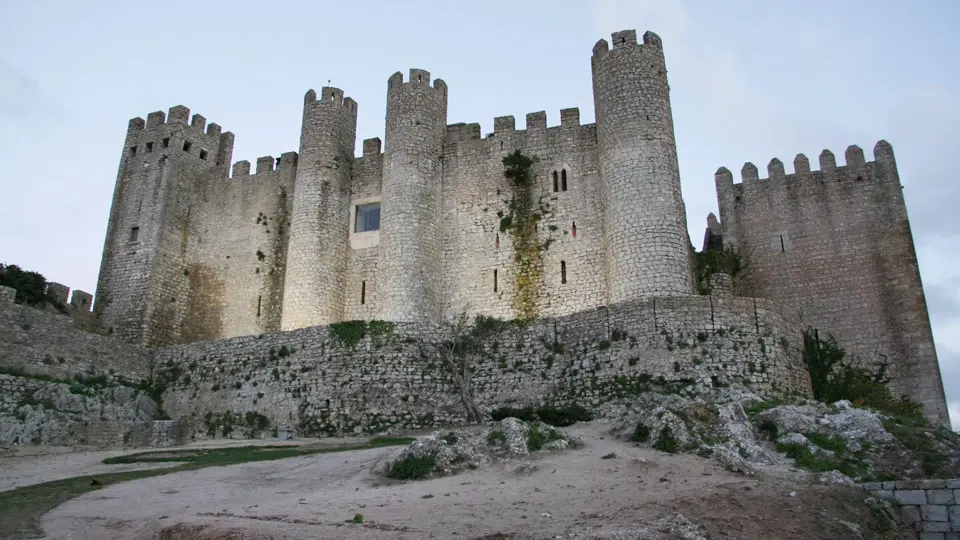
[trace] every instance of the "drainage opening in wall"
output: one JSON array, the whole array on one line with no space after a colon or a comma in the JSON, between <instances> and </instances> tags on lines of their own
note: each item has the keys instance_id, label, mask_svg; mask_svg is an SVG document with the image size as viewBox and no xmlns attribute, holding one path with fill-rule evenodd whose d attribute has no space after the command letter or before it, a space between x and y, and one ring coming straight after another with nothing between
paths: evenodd
<instances>
[{"instance_id":1,"label":"drainage opening in wall","mask_svg":"<svg viewBox=\"0 0 960 540\"><path fill-rule=\"evenodd\" d=\"M365 305L365 298L366 286L365 281L362 281L361 286L361 296L360 301L361 305Z\"/></svg>"}]
</instances>

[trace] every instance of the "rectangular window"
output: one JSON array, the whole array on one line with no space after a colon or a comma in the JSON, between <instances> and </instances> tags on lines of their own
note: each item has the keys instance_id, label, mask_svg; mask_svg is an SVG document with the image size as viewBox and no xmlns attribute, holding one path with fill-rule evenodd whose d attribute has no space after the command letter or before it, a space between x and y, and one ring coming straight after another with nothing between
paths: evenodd
<instances>
[{"instance_id":1,"label":"rectangular window","mask_svg":"<svg viewBox=\"0 0 960 540\"><path fill-rule=\"evenodd\" d=\"M365 304L365 296L366 290L365 281L362 281L361 288L361 296L360 301L361 305Z\"/></svg>"},{"instance_id":2,"label":"rectangular window","mask_svg":"<svg viewBox=\"0 0 960 540\"><path fill-rule=\"evenodd\" d=\"M493 273L493 288L494 292L498 292L498 270L494 268Z\"/></svg>"},{"instance_id":3,"label":"rectangular window","mask_svg":"<svg viewBox=\"0 0 960 540\"><path fill-rule=\"evenodd\" d=\"M138 241L139 231L139 227L134 227L130 229L129 240L131 242L133 242Z\"/></svg>"},{"instance_id":4,"label":"rectangular window","mask_svg":"<svg viewBox=\"0 0 960 540\"><path fill-rule=\"evenodd\" d=\"M355 226L354 232L358 233L379 230L380 226L380 202L375 203L365 204L356 206Z\"/></svg>"},{"instance_id":5,"label":"rectangular window","mask_svg":"<svg viewBox=\"0 0 960 540\"><path fill-rule=\"evenodd\" d=\"M147 142L146 145L146 149L147 153L149 153L153 151L153 142Z\"/></svg>"}]
</instances>

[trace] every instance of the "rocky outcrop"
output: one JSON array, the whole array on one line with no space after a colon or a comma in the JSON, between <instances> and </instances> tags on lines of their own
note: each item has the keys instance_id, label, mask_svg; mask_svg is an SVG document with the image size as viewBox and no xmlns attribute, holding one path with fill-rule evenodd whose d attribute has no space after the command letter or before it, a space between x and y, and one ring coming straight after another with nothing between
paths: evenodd
<instances>
[{"instance_id":1,"label":"rocky outcrop","mask_svg":"<svg viewBox=\"0 0 960 540\"><path fill-rule=\"evenodd\" d=\"M540 451L560 450L583 445L580 440L558 429L539 422L528 423L514 418L506 418L488 425L471 428L435 432L417 439L389 464L384 472L388 477L403 480L452 475L465 469L474 469L498 460L521 457Z\"/></svg>"},{"instance_id":2,"label":"rocky outcrop","mask_svg":"<svg viewBox=\"0 0 960 540\"><path fill-rule=\"evenodd\" d=\"M717 389L698 395L644 393L631 401L609 404L599 410L601 421L613 423L613 431L618 437L668 452L686 452L717 459L732 471L753 475L762 467L790 465L813 472L815 481L833 484L851 484L855 481L957 477L960 473L960 436L941 427L932 427L919 417L884 413L855 406L846 400L829 405L808 400L785 404L770 403L748 389L731 387Z\"/></svg>"},{"instance_id":3,"label":"rocky outcrop","mask_svg":"<svg viewBox=\"0 0 960 540\"><path fill-rule=\"evenodd\" d=\"M119 384L101 385L86 385L79 381L72 382L40 379L27 376L0 375L0 444L11 445L38 444L64 445L129 446L168 446L182 442L178 423L162 419L163 415L159 405L142 390Z\"/></svg>"}]
</instances>

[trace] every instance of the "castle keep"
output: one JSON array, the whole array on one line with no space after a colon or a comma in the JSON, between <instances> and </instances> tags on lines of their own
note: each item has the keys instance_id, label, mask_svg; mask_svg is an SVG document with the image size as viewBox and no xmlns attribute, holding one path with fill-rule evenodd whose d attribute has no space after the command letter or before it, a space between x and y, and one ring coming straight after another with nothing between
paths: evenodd
<instances>
[{"instance_id":1,"label":"castle keep","mask_svg":"<svg viewBox=\"0 0 960 540\"><path fill-rule=\"evenodd\" d=\"M323 349L332 346L311 328L346 321L375 319L399 323L414 336L416 328L435 328L463 313L507 319L540 318L540 341L610 337L629 327L651 358L613 349L609 375L643 369L662 378L685 377L714 382L736 374L775 389L775 379L736 364L737 353L707 362L674 350L674 332L718 339L716 350L728 345L727 331L756 335L752 359L774 356L788 392L805 393L809 387L799 357L801 328L832 333L851 354L869 363L888 362L895 390L923 403L929 416L946 422L946 405L909 224L892 148L879 141L868 163L860 147L848 147L842 167L827 150L820 157L820 170L812 171L806 156L797 156L791 176L777 158L769 162L767 180L748 162L738 184L724 167L715 174L720 218L710 215L703 248L735 249L748 264L729 289L729 278L716 274L711 294L698 294L697 268L686 227L664 54L659 36L627 30L595 44L591 58L596 124L581 124L577 108L560 110L560 124L548 127L546 112L529 113L521 130L512 116L495 118L493 132L482 137L479 123L447 123L448 84L417 68L387 80L386 137L363 140L361 157L354 156L358 104L335 87L305 93L299 150L232 164L234 135L181 105L129 121L106 235L94 313L104 331L124 341L152 349L169 363L202 362L219 350L231 359L254 346L248 337L272 332L275 346L300 338ZM504 174L504 158L517 151L537 158L529 191L519 194ZM535 242L518 237L512 199L526 196L536 217ZM305 410L295 396L320 390L284 388L278 407ZM505 402L532 391L518 378L513 397L489 397L488 403ZM319 378L314 384L335 397L348 390ZM553 356L541 379L570 379L569 370L548 375ZM322 409L334 415L338 398L324 397ZM545 382L534 393L548 395L556 389ZM767 345L773 337L784 346L773 354ZM492 393L496 386L499 375L488 375ZM370 405L352 400L353 412Z\"/></svg>"}]
</instances>

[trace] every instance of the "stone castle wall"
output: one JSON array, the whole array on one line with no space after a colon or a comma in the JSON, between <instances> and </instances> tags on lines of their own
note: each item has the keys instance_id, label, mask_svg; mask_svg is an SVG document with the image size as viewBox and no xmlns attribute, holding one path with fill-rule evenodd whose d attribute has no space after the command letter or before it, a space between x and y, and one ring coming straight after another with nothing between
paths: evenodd
<instances>
[{"instance_id":1,"label":"stone castle wall","mask_svg":"<svg viewBox=\"0 0 960 540\"><path fill-rule=\"evenodd\" d=\"M486 411L503 406L579 403L589 406L638 393L651 385L702 386L744 383L770 395L809 395L809 378L800 357L800 332L795 323L777 315L772 304L750 299L693 297L661 298L631 302L522 326L505 323L482 338L482 348L469 352L473 399ZM206 414L258 412L268 417L273 425L295 426L304 435L340 432L370 432L441 425L464 421L458 391L444 365L443 342L452 338L448 327L429 323L367 323L366 337L353 342L349 337L358 323L352 323L161 348L153 352L158 367L181 373L165 395L164 407L172 417L193 417L200 430Z\"/></svg>"},{"instance_id":2,"label":"stone castle wall","mask_svg":"<svg viewBox=\"0 0 960 540\"><path fill-rule=\"evenodd\" d=\"M294 426L304 434L372 432L440 425L464 421L459 393L444 362L450 359L444 344L453 338L451 326L428 323L351 322L147 350L75 328L70 318L8 303L0 307L0 367L10 374L27 373L10 379L43 386L71 384L74 375L106 375L116 383L150 381L153 386L164 387L162 408L178 425L150 424L141 418L100 436L85 432L84 440L171 438L175 430L177 440L206 434L212 419L227 413L263 414L273 427ZM707 387L741 382L771 396L810 395L809 379L800 355L800 331L795 322L779 315L777 306L763 300L705 296L659 298L624 303L524 325L496 320L480 325L479 347L468 349L472 392L478 405L486 411L505 406L578 403L590 406L655 387ZM2 412L12 417L23 412L12 405ZM22 391L41 397L32 385ZM96 414L87 423L101 422Z\"/></svg>"},{"instance_id":3,"label":"stone castle wall","mask_svg":"<svg viewBox=\"0 0 960 540\"><path fill-rule=\"evenodd\" d=\"M960 479L932 480L912 480L864 483L859 486L876 497L897 503L901 520L908 526L919 533L920 540L954 540L960 536Z\"/></svg>"},{"instance_id":4,"label":"stone castle wall","mask_svg":"<svg viewBox=\"0 0 960 540\"><path fill-rule=\"evenodd\" d=\"M845 151L846 166L837 166L835 156L826 149L820 156L820 170L812 172L806 156L798 155L794 162L795 174L786 175L782 161L774 158L768 166L768 178L760 179L756 167L748 162L741 171L742 183L734 184L731 172L722 168L715 174L724 246L736 246L747 261L744 295L773 299L795 310L805 324L818 329L823 338L830 332L851 357L871 365L887 361L894 391L923 404L929 418L948 425L947 409L908 217L892 149L886 141L879 141L874 149L875 161L865 162L862 149L852 145Z\"/></svg>"},{"instance_id":5,"label":"stone castle wall","mask_svg":"<svg viewBox=\"0 0 960 540\"><path fill-rule=\"evenodd\" d=\"M101 373L115 372L134 380L149 377L151 366L151 353L145 349L125 343L113 336L85 331L85 325L66 315L58 315L42 310L13 303L12 289L0 286L0 369L24 370L29 373L46 375L61 379L71 379L74 375L92 372Z\"/></svg>"}]
</instances>

